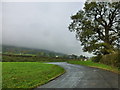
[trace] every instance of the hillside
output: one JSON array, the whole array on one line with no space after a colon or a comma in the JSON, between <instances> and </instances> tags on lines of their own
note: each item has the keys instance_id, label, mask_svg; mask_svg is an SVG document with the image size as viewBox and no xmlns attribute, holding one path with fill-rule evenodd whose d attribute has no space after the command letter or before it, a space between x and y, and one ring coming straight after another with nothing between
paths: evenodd
<instances>
[{"instance_id":1,"label":"hillside","mask_svg":"<svg viewBox=\"0 0 120 90\"><path fill-rule=\"evenodd\" d=\"M19 55L28 54L40 56L54 56L52 57L57 56L64 56L65 54L60 53L52 51L41 49L28 48L24 47L12 46L6 45L2 45L2 53L5 54L21 54Z\"/></svg>"}]
</instances>

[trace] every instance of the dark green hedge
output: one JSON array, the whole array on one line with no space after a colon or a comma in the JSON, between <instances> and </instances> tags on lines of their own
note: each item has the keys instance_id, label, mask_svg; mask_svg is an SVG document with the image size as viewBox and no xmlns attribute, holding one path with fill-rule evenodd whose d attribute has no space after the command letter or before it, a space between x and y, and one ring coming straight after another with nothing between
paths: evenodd
<instances>
[{"instance_id":1,"label":"dark green hedge","mask_svg":"<svg viewBox=\"0 0 120 90\"><path fill-rule=\"evenodd\" d=\"M36 56L30 57L25 57L21 56L23 57L18 56L20 57L13 55L14 56L10 55L12 56L3 55L2 57L2 61L5 62L58 62L56 61L61 62L62 62L70 60L75 60L73 59L66 59L62 58L48 57L34 57ZM77 58L77 60L78 60L78 59Z\"/></svg>"},{"instance_id":2,"label":"dark green hedge","mask_svg":"<svg viewBox=\"0 0 120 90\"><path fill-rule=\"evenodd\" d=\"M120 53L116 52L114 53L102 56L101 60L99 61L102 63L113 66L118 67L120 67Z\"/></svg>"},{"instance_id":3,"label":"dark green hedge","mask_svg":"<svg viewBox=\"0 0 120 90\"><path fill-rule=\"evenodd\" d=\"M100 55L92 57L92 61L95 62L99 62L101 60L102 56Z\"/></svg>"}]
</instances>

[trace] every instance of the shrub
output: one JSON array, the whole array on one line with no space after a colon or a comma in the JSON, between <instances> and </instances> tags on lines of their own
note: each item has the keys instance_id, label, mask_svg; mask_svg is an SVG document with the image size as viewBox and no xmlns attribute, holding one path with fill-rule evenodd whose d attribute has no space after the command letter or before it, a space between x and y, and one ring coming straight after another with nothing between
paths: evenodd
<instances>
[{"instance_id":1,"label":"shrub","mask_svg":"<svg viewBox=\"0 0 120 90\"><path fill-rule=\"evenodd\" d=\"M52 57L33 57L35 56L31 57L25 57L21 56L23 57L19 56L11 55L12 56L4 55L2 57L2 62L64 62L70 60L80 60L78 59L67 59L59 57L60 58Z\"/></svg>"},{"instance_id":2,"label":"shrub","mask_svg":"<svg viewBox=\"0 0 120 90\"><path fill-rule=\"evenodd\" d=\"M116 52L114 53L102 56L101 60L99 61L102 63L113 66L118 67L120 68L120 53Z\"/></svg>"},{"instance_id":3,"label":"shrub","mask_svg":"<svg viewBox=\"0 0 120 90\"><path fill-rule=\"evenodd\" d=\"M102 56L100 55L93 57L92 60L94 62L99 62L101 60Z\"/></svg>"}]
</instances>

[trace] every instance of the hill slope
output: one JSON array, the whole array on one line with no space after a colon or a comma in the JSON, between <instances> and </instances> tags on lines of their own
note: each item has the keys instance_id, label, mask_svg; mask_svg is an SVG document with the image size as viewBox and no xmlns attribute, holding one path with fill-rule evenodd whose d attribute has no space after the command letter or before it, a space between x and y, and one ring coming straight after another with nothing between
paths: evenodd
<instances>
[{"instance_id":1,"label":"hill slope","mask_svg":"<svg viewBox=\"0 0 120 90\"><path fill-rule=\"evenodd\" d=\"M2 53L5 54L31 54L41 56L63 56L66 54L59 53L52 51L41 49L28 48L24 47L11 46L7 45L2 45Z\"/></svg>"}]
</instances>

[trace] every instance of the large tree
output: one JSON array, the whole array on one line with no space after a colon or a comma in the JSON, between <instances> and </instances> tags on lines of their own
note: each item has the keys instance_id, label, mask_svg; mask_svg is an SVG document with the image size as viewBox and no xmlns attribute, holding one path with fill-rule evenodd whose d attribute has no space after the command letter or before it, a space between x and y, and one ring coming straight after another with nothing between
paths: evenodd
<instances>
[{"instance_id":1,"label":"large tree","mask_svg":"<svg viewBox=\"0 0 120 90\"><path fill-rule=\"evenodd\" d=\"M84 7L83 10L78 11L75 15L71 16L72 21L70 25L69 26L69 30L71 31L75 31L76 33L76 38L81 41L81 45L83 46L83 50L85 51L92 52L95 54L100 54L104 55L106 54L113 53L115 49L116 48L117 48L119 44L120 28L120 2L115 2L111 3L105 2L92 2L90 3L86 2Z\"/></svg>"}]
</instances>

